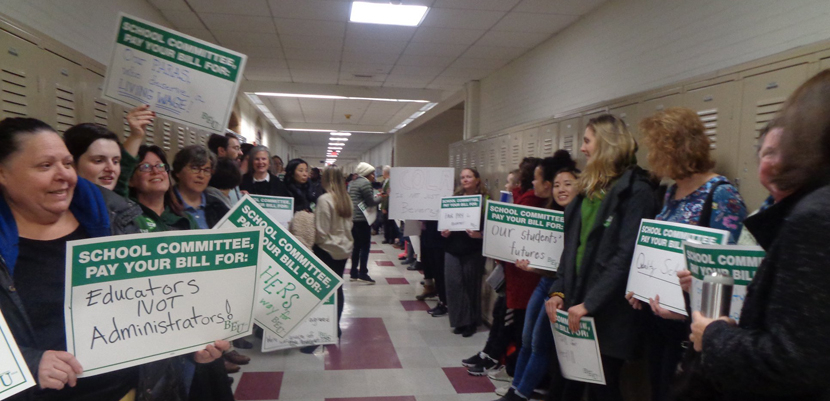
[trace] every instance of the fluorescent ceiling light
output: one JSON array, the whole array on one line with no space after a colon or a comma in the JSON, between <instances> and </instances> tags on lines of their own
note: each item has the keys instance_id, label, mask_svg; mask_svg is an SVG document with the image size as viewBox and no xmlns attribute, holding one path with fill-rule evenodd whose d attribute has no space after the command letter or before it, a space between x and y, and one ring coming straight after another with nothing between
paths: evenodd
<instances>
[{"instance_id":1,"label":"fluorescent ceiling light","mask_svg":"<svg viewBox=\"0 0 830 401\"><path fill-rule=\"evenodd\" d=\"M427 6L419 6L395 4L372 3L366 2L354 1L352 4L350 22L382 24L391 25L417 26L422 22L428 10Z\"/></svg>"},{"instance_id":2,"label":"fluorescent ceiling light","mask_svg":"<svg viewBox=\"0 0 830 401\"><path fill-rule=\"evenodd\" d=\"M261 96L281 97L304 98L324 99L343 100L361 100L374 101L397 102L431 103L427 100L409 99L378 98L364 97L352 97L333 95L304 94L290 93L259 92L258 92L254 95Z\"/></svg>"},{"instance_id":3,"label":"fluorescent ceiling light","mask_svg":"<svg viewBox=\"0 0 830 401\"><path fill-rule=\"evenodd\" d=\"M292 131L312 132L333 132L333 130L327 129L314 129L296 128L285 128L285 130Z\"/></svg>"},{"instance_id":4,"label":"fluorescent ceiling light","mask_svg":"<svg viewBox=\"0 0 830 401\"><path fill-rule=\"evenodd\" d=\"M344 142L348 141L348 138L332 137L331 136L328 140L338 142L336 141Z\"/></svg>"},{"instance_id":5,"label":"fluorescent ceiling light","mask_svg":"<svg viewBox=\"0 0 830 401\"><path fill-rule=\"evenodd\" d=\"M345 132L332 132L331 135L334 136L351 136L351 133Z\"/></svg>"}]
</instances>

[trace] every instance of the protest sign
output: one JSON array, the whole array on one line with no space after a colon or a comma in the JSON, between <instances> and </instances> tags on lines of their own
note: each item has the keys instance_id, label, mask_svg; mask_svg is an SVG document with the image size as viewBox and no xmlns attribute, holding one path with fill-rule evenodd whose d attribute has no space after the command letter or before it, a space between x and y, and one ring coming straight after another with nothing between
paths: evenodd
<instances>
[{"instance_id":1,"label":"protest sign","mask_svg":"<svg viewBox=\"0 0 830 401\"><path fill-rule=\"evenodd\" d=\"M399 167L391 168L390 177L389 217L393 219L431 220L435 221L439 220L439 214L441 206L441 197L452 196L454 183L454 168Z\"/></svg>"},{"instance_id":2,"label":"protest sign","mask_svg":"<svg viewBox=\"0 0 830 401\"><path fill-rule=\"evenodd\" d=\"M559 211L492 201L488 201L486 206L483 248L483 255L494 259L512 262L525 259L530 261L530 266L535 268L556 271L559 265L559 261L564 247L564 214Z\"/></svg>"},{"instance_id":3,"label":"protest sign","mask_svg":"<svg viewBox=\"0 0 830 401\"><path fill-rule=\"evenodd\" d=\"M580 326L578 332L571 332L568 323L568 312L560 310L556 310L556 322L551 323L557 355L562 375L565 379L604 385L606 384L604 375L596 329L593 317L583 317L580 321Z\"/></svg>"},{"instance_id":4,"label":"protest sign","mask_svg":"<svg viewBox=\"0 0 830 401\"><path fill-rule=\"evenodd\" d=\"M684 242L684 253L688 269L692 274L692 287L690 298L692 311L701 311L701 301L703 277L714 272L733 277L734 283L729 317L737 321L740 317L740 313L746 296L747 287L752 280L765 255L763 248L755 246L707 245L701 245Z\"/></svg>"},{"instance_id":5,"label":"protest sign","mask_svg":"<svg viewBox=\"0 0 830 401\"><path fill-rule=\"evenodd\" d=\"M239 53L152 23L121 13L119 17L114 47L102 91L105 98L135 107L146 104L159 116L191 126L223 134L230 115L247 57Z\"/></svg>"},{"instance_id":6,"label":"protest sign","mask_svg":"<svg viewBox=\"0 0 830 401\"><path fill-rule=\"evenodd\" d=\"M261 351L264 352L315 345L335 344L337 341L337 311L336 294L334 294L315 310L310 313L305 321L301 323L285 338L281 338L268 331L264 332Z\"/></svg>"},{"instance_id":7,"label":"protest sign","mask_svg":"<svg viewBox=\"0 0 830 401\"><path fill-rule=\"evenodd\" d=\"M377 218L377 214L378 210L376 206L367 207L365 202L360 202L358 205L359 211L360 209L367 221L370 225L374 223Z\"/></svg>"},{"instance_id":8,"label":"protest sign","mask_svg":"<svg viewBox=\"0 0 830 401\"><path fill-rule=\"evenodd\" d=\"M281 338L285 338L294 328L305 320L309 313L333 294L342 283L342 279L321 261L285 228L274 221L270 214L246 195L216 224L217 228L244 227L264 227L262 253L257 270L257 284L254 308L254 320L257 325Z\"/></svg>"},{"instance_id":9,"label":"protest sign","mask_svg":"<svg viewBox=\"0 0 830 401\"><path fill-rule=\"evenodd\" d=\"M686 316L685 303L677 272L686 268L683 253L683 240L704 244L726 244L729 238L729 231L676 223L644 219L641 222L631 264L626 292L633 292L635 298L645 302L659 294L661 307Z\"/></svg>"},{"instance_id":10,"label":"protest sign","mask_svg":"<svg viewBox=\"0 0 830 401\"><path fill-rule=\"evenodd\" d=\"M67 351L73 354L84 368L83 376L91 376L199 350L216 340L231 340L251 334L256 271L260 253L262 232L257 228L207 231L200 230L128 235L98 238L68 242L66 259L65 318Z\"/></svg>"},{"instance_id":11,"label":"protest sign","mask_svg":"<svg viewBox=\"0 0 830 401\"><path fill-rule=\"evenodd\" d=\"M285 228L288 228L294 214L294 198L290 197L264 196L265 195L248 195L273 218L273 220L280 224Z\"/></svg>"},{"instance_id":12,"label":"protest sign","mask_svg":"<svg viewBox=\"0 0 830 401\"><path fill-rule=\"evenodd\" d=\"M438 230L463 231L467 230L480 231L481 217L482 194L472 196L457 196L441 198L441 209L438 222Z\"/></svg>"},{"instance_id":13,"label":"protest sign","mask_svg":"<svg viewBox=\"0 0 830 401\"><path fill-rule=\"evenodd\" d=\"M0 338L2 338L2 342L0 346L0 400L8 398L35 385L36 383L26 363L2 314L0 314Z\"/></svg>"}]
</instances>

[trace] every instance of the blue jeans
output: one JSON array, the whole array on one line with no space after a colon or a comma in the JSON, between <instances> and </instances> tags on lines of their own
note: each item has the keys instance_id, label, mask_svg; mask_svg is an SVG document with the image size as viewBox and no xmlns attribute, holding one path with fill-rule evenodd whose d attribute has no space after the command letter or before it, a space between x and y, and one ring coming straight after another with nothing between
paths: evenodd
<instances>
[{"instance_id":1,"label":"blue jeans","mask_svg":"<svg viewBox=\"0 0 830 401\"><path fill-rule=\"evenodd\" d=\"M549 354L554 342L549 319L546 312L545 303L550 287L555 280L554 278L543 277L532 294L527 307L522 336L522 346L519 353L512 384L512 388L523 397L528 398L543 379L548 372Z\"/></svg>"}]
</instances>

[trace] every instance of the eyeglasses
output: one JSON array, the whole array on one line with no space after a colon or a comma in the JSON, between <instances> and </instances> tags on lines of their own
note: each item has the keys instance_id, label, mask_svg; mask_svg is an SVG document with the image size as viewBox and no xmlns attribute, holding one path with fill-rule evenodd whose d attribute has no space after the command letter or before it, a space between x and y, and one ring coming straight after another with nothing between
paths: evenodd
<instances>
[{"instance_id":1,"label":"eyeglasses","mask_svg":"<svg viewBox=\"0 0 830 401\"><path fill-rule=\"evenodd\" d=\"M201 172L205 174L206 175L210 175L212 174L212 170L210 167L206 168L202 168L198 166L192 165L188 165L189 170L194 174L198 174Z\"/></svg>"},{"instance_id":2,"label":"eyeglasses","mask_svg":"<svg viewBox=\"0 0 830 401\"><path fill-rule=\"evenodd\" d=\"M142 163L137 166L138 171L145 173L149 172L154 169L157 171L169 172L170 168L168 164L161 163L154 165L149 164L151 163Z\"/></svg>"}]
</instances>

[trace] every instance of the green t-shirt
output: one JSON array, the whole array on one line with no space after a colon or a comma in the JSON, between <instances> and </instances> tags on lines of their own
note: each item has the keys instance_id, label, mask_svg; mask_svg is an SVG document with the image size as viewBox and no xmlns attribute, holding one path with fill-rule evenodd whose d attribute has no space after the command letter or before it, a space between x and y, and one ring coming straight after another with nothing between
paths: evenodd
<instances>
[{"instance_id":1,"label":"green t-shirt","mask_svg":"<svg viewBox=\"0 0 830 401\"><path fill-rule=\"evenodd\" d=\"M135 218L135 221L138 226L141 233L159 232L174 230L199 229L197 222L189 215L185 213L185 216L180 216L172 212L169 208L165 208L164 212L160 216L145 206L141 205L143 214Z\"/></svg>"},{"instance_id":2,"label":"green t-shirt","mask_svg":"<svg viewBox=\"0 0 830 401\"><path fill-rule=\"evenodd\" d=\"M593 227L603 199L604 199L605 194L603 193L594 198L584 198L581 205L581 223L579 241L580 239L576 257L576 269L577 275L580 273L585 249L589 235Z\"/></svg>"}]
</instances>

